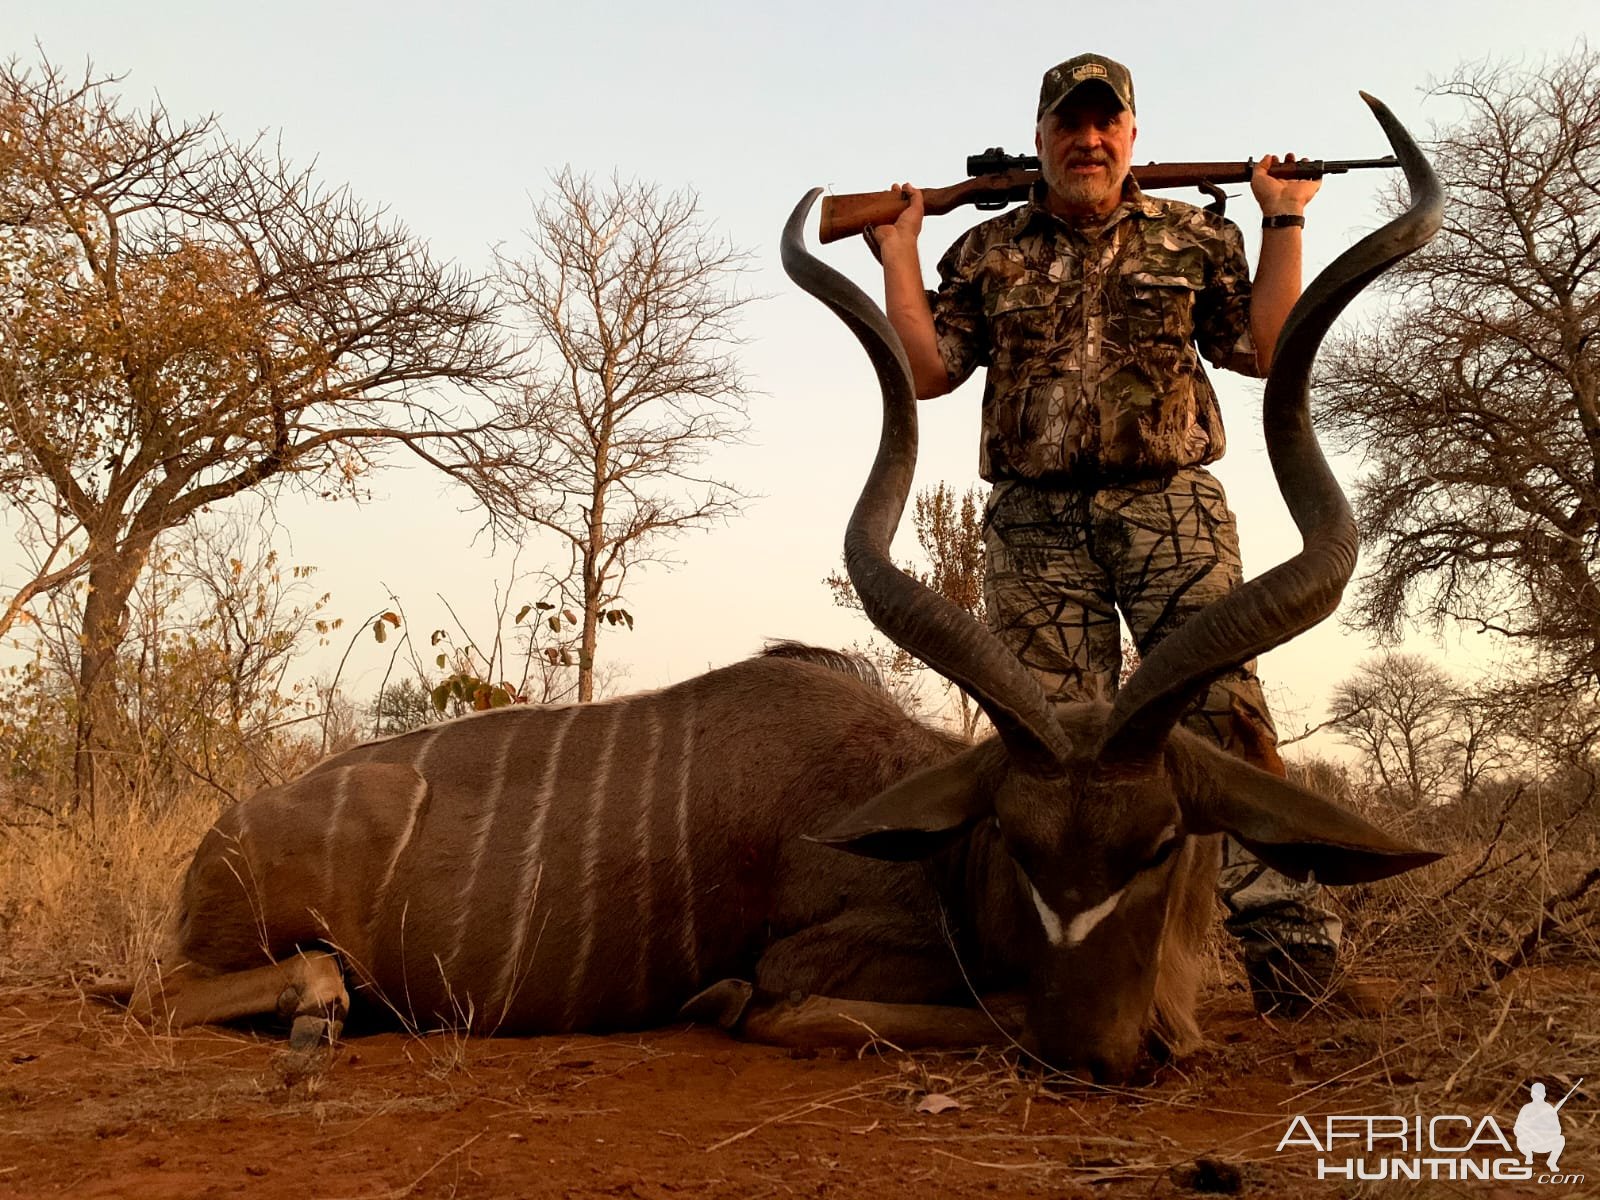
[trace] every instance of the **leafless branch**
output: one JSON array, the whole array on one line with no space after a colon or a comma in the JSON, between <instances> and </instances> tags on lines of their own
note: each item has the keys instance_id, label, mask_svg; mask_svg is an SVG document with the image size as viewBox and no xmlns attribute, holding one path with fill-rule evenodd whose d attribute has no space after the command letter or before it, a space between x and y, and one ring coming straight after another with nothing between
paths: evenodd
<instances>
[{"instance_id":1,"label":"leafless branch","mask_svg":"<svg viewBox=\"0 0 1600 1200\"><path fill-rule=\"evenodd\" d=\"M1437 130L1427 149L1450 196L1441 236L1385 277L1392 304L1324 350L1318 383L1318 425L1367 464L1355 498L1369 560L1349 620L1391 638L1413 619L1437 627L1448 621L1499 635L1526 651L1525 675L1591 693L1600 682L1600 73L1600 55L1581 46L1570 55L1532 68L1483 62L1466 65L1434 89L1465 113L1454 125Z\"/></svg>"},{"instance_id":2,"label":"leafless branch","mask_svg":"<svg viewBox=\"0 0 1600 1200\"><path fill-rule=\"evenodd\" d=\"M752 298L737 288L749 257L707 230L692 192L663 193L650 185L613 178L603 185L565 169L552 179L552 196L536 209L523 254L497 252L501 296L527 332L521 416L537 434L539 450L522 472L549 501L531 518L570 546L573 570L566 584L583 614L579 643L579 699L590 699L601 613L618 602L628 569L658 559L663 542L737 514L744 499L731 485L696 470L711 447L741 437L749 388L738 368L736 314Z\"/></svg>"}]
</instances>

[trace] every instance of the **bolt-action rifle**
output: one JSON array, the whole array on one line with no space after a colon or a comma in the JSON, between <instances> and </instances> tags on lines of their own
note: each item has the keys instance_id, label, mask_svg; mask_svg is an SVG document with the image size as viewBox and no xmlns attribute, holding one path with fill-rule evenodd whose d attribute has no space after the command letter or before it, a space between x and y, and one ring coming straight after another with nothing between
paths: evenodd
<instances>
[{"instance_id":1,"label":"bolt-action rifle","mask_svg":"<svg viewBox=\"0 0 1600 1200\"><path fill-rule=\"evenodd\" d=\"M1041 177L1036 155L1008 155L998 147L967 158L968 180L946 187L927 189L922 192L927 215L941 215L971 203L980 209L995 210L1025 199ZM1226 199L1220 185L1247 182L1253 173L1254 160L1239 162L1198 162L1152 163L1133 166L1130 171L1141 189L1148 190L1195 186L1212 197L1211 210L1221 213ZM822 201L820 239L824 244L860 233L865 227L893 222L909 203L909 196L901 190L893 189L882 192L825 196ZM1356 169L1398 167L1396 157L1361 160L1307 160L1276 164L1268 173L1278 179L1315 179Z\"/></svg>"},{"instance_id":2,"label":"bolt-action rifle","mask_svg":"<svg viewBox=\"0 0 1600 1200\"><path fill-rule=\"evenodd\" d=\"M1581 1077L1566 1094L1562 1097L1563 1098L1552 1107L1557 1111L1561 1108L1583 1082Z\"/></svg>"}]
</instances>

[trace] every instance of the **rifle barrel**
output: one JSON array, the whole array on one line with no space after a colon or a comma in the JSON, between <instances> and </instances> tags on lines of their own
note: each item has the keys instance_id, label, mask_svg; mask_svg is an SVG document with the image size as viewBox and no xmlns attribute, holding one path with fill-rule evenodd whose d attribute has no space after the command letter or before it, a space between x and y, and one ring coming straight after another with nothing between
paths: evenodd
<instances>
[{"instance_id":1,"label":"rifle barrel","mask_svg":"<svg viewBox=\"0 0 1600 1200\"><path fill-rule=\"evenodd\" d=\"M994 168L951 186L923 190L926 215L943 215L962 205L979 203L997 206L1024 199L1040 177L1036 156L1010 156L996 150L969 159L969 169L973 164ZM902 191L892 189L884 192L824 195L821 207L820 242L827 243L857 234L870 226L893 222L910 201ZM1254 160L1224 162L1147 163L1130 168L1139 187L1150 190L1248 182L1254 170ZM1275 178L1308 179L1357 169L1398 167L1398 159L1389 157L1361 160L1307 160L1277 164L1268 172Z\"/></svg>"},{"instance_id":2,"label":"rifle barrel","mask_svg":"<svg viewBox=\"0 0 1600 1200\"><path fill-rule=\"evenodd\" d=\"M1190 162L1152 163L1133 166L1130 171L1142 189L1197 186L1202 183L1218 184L1249 182L1256 164L1254 159L1240 162ZM1353 169L1398 167L1398 160L1391 156L1385 158L1362 160L1298 160L1293 163L1277 162L1268 172L1274 179L1319 179L1326 175L1346 173Z\"/></svg>"}]
</instances>

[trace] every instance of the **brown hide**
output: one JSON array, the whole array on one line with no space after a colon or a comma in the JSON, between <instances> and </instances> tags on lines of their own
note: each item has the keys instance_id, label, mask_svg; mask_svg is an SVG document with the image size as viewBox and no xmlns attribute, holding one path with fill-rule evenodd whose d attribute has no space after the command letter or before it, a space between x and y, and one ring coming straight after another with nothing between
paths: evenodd
<instances>
[{"instance_id":1,"label":"brown hide","mask_svg":"<svg viewBox=\"0 0 1600 1200\"><path fill-rule=\"evenodd\" d=\"M180 956L216 973L250 968L317 942L341 950L365 994L421 1027L448 1024L511 1032L638 1027L668 1019L698 989L729 974L749 976L768 941L836 918L844 905L904 907L896 893L932 902L919 868L887 868L849 858L803 840L918 765L951 754L957 743L908 719L881 691L848 676L810 663L757 658L655 693L584 706L502 709L352 748L291 783L262 792L227 813L203 842L186 877Z\"/></svg>"}]
</instances>

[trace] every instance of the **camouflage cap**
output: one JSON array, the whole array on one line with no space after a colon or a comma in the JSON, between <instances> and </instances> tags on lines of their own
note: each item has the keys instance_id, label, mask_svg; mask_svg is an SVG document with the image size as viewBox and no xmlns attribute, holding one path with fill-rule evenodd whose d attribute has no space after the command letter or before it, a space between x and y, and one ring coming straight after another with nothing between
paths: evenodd
<instances>
[{"instance_id":1,"label":"camouflage cap","mask_svg":"<svg viewBox=\"0 0 1600 1200\"><path fill-rule=\"evenodd\" d=\"M1135 111L1134 92L1131 74L1125 66L1101 55L1086 52L1071 58L1052 68L1044 75L1036 119L1042 119L1044 115L1055 108L1079 87L1087 83L1097 83L1107 86L1130 113Z\"/></svg>"}]
</instances>

